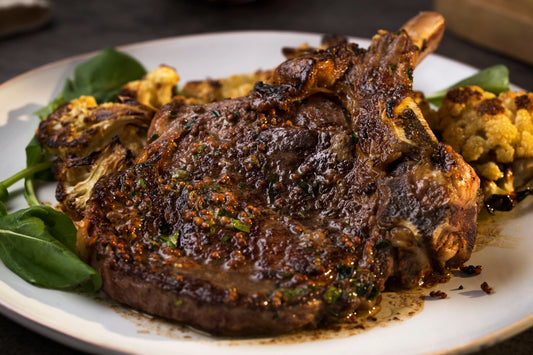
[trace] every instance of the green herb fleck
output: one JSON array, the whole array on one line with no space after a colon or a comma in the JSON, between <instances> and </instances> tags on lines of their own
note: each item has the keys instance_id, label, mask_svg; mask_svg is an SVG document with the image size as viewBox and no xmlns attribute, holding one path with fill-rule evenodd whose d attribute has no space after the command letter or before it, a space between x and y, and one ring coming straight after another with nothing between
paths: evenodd
<instances>
[{"instance_id":1,"label":"green herb fleck","mask_svg":"<svg viewBox=\"0 0 533 355\"><path fill-rule=\"evenodd\" d=\"M241 231L246 233L250 233L251 226L240 221L236 219L233 218L231 219L233 228L234 228Z\"/></svg>"},{"instance_id":2,"label":"green herb fleck","mask_svg":"<svg viewBox=\"0 0 533 355\"><path fill-rule=\"evenodd\" d=\"M342 290L332 286L324 293L322 297L324 301L328 304L333 304L338 301L342 294Z\"/></svg>"},{"instance_id":3,"label":"green herb fleck","mask_svg":"<svg viewBox=\"0 0 533 355\"><path fill-rule=\"evenodd\" d=\"M341 280L353 278L355 274L355 267L350 267L343 264L339 264L338 266L337 264L337 280Z\"/></svg>"},{"instance_id":4,"label":"green herb fleck","mask_svg":"<svg viewBox=\"0 0 533 355\"><path fill-rule=\"evenodd\" d=\"M149 167L153 166L153 163L149 162L145 162L140 164L134 167L136 172L140 172Z\"/></svg>"},{"instance_id":5,"label":"green herb fleck","mask_svg":"<svg viewBox=\"0 0 533 355\"><path fill-rule=\"evenodd\" d=\"M184 126L185 131L186 130L190 130L193 127L196 122L195 120L191 120L187 122L186 122Z\"/></svg>"},{"instance_id":6,"label":"green herb fleck","mask_svg":"<svg viewBox=\"0 0 533 355\"><path fill-rule=\"evenodd\" d=\"M356 131L352 132L352 140L353 144L357 144L359 139L359 137L358 132L354 132Z\"/></svg>"},{"instance_id":7,"label":"green herb fleck","mask_svg":"<svg viewBox=\"0 0 533 355\"><path fill-rule=\"evenodd\" d=\"M276 174L271 173L267 174L266 178L268 185L267 189L268 201L269 203L273 203L275 198L276 194L274 187L274 185L278 182L279 176Z\"/></svg>"},{"instance_id":8,"label":"green herb fleck","mask_svg":"<svg viewBox=\"0 0 533 355\"><path fill-rule=\"evenodd\" d=\"M219 118L217 117L221 117L221 115L220 111L216 110L212 110L211 113L213 116Z\"/></svg>"},{"instance_id":9,"label":"green herb fleck","mask_svg":"<svg viewBox=\"0 0 533 355\"><path fill-rule=\"evenodd\" d=\"M198 149L196 149L198 153L203 153L205 150L207 146L206 144L201 144L196 148Z\"/></svg>"},{"instance_id":10,"label":"green herb fleck","mask_svg":"<svg viewBox=\"0 0 533 355\"><path fill-rule=\"evenodd\" d=\"M227 217L231 217L231 215L226 209L222 208L218 210L217 211L216 215L220 217L222 217L226 216Z\"/></svg>"},{"instance_id":11,"label":"green herb fleck","mask_svg":"<svg viewBox=\"0 0 533 355\"><path fill-rule=\"evenodd\" d=\"M151 141L156 140L159 136L158 132L153 132L149 139Z\"/></svg>"},{"instance_id":12,"label":"green herb fleck","mask_svg":"<svg viewBox=\"0 0 533 355\"><path fill-rule=\"evenodd\" d=\"M380 292L378 288L374 285L367 283L362 282L358 280L355 287L354 286L354 290L359 297L365 297L370 300L372 300L376 299Z\"/></svg>"},{"instance_id":13,"label":"green herb fleck","mask_svg":"<svg viewBox=\"0 0 533 355\"><path fill-rule=\"evenodd\" d=\"M297 184L307 195L311 195L312 193L312 189L310 185L304 181L300 179L298 179L297 182Z\"/></svg>"},{"instance_id":14,"label":"green herb fleck","mask_svg":"<svg viewBox=\"0 0 533 355\"><path fill-rule=\"evenodd\" d=\"M412 68L408 68L406 72L407 75L410 81L413 81L413 72Z\"/></svg>"},{"instance_id":15,"label":"green herb fleck","mask_svg":"<svg viewBox=\"0 0 533 355\"><path fill-rule=\"evenodd\" d=\"M165 245L169 247L174 249L178 247L179 241L179 231L176 232L172 234L173 235L167 236L163 235L159 236L160 241Z\"/></svg>"},{"instance_id":16,"label":"green herb fleck","mask_svg":"<svg viewBox=\"0 0 533 355\"><path fill-rule=\"evenodd\" d=\"M168 237L168 242L170 247L175 248L178 246L179 233L178 231Z\"/></svg>"},{"instance_id":17,"label":"green herb fleck","mask_svg":"<svg viewBox=\"0 0 533 355\"><path fill-rule=\"evenodd\" d=\"M146 189L147 185L145 180L143 178L139 178L137 181L137 186L141 188L142 189Z\"/></svg>"},{"instance_id":18,"label":"green herb fleck","mask_svg":"<svg viewBox=\"0 0 533 355\"><path fill-rule=\"evenodd\" d=\"M255 155L249 155L245 160L245 164L250 165L253 167L258 168L260 167L260 163L258 159Z\"/></svg>"},{"instance_id":19,"label":"green herb fleck","mask_svg":"<svg viewBox=\"0 0 533 355\"><path fill-rule=\"evenodd\" d=\"M304 291L302 288L295 288L293 289L288 289L283 291L282 294L283 296L288 298L288 300L290 300L294 298L296 296L300 294Z\"/></svg>"},{"instance_id":20,"label":"green herb fleck","mask_svg":"<svg viewBox=\"0 0 533 355\"><path fill-rule=\"evenodd\" d=\"M188 171L180 169L178 169L172 174L172 178L174 178L181 181L189 180L190 178L190 174Z\"/></svg>"}]
</instances>

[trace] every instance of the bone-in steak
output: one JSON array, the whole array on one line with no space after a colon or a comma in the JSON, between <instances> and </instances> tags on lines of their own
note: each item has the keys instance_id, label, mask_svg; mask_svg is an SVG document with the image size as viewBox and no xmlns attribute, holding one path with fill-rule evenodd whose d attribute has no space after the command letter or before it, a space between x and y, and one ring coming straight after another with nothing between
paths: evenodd
<instances>
[{"instance_id":1,"label":"bone-in steak","mask_svg":"<svg viewBox=\"0 0 533 355\"><path fill-rule=\"evenodd\" d=\"M116 300L152 314L174 319L216 334L239 335L280 333L312 327L348 317L358 310L374 306L388 282L407 287L417 286L430 273L458 266L469 258L476 233L478 179L469 165L449 147L436 141L412 97L412 72L420 52L405 30L397 33L378 32L367 51L353 44L343 44L288 60L276 69L271 83L258 83L249 96L203 105L183 105L177 100L163 107L154 118L149 136L160 135L139 154L135 167L106 176L96 184L79 232L79 248L86 259L102 273L105 291Z\"/></svg>"}]
</instances>

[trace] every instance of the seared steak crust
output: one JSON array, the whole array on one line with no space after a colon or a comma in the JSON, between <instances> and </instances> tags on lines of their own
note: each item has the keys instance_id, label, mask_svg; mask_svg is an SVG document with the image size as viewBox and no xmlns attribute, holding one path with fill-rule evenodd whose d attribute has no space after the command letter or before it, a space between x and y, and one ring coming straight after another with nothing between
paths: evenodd
<instances>
[{"instance_id":1,"label":"seared steak crust","mask_svg":"<svg viewBox=\"0 0 533 355\"><path fill-rule=\"evenodd\" d=\"M411 96L412 71L419 52L404 31L395 34L381 31L367 51L345 43L286 61L275 70L271 83L258 83L249 96L203 105L185 105L176 100L163 107L154 118L149 136L158 135L139 155L135 167L106 176L96 184L79 232L79 248L83 256L102 273L105 291L113 298L146 312L174 319L216 334L234 335L273 334L318 326L325 322L346 318L377 303L388 279L408 288L420 284L429 273L460 265L470 256L476 231L478 179L470 167L450 148L437 142Z\"/></svg>"}]
</instances>

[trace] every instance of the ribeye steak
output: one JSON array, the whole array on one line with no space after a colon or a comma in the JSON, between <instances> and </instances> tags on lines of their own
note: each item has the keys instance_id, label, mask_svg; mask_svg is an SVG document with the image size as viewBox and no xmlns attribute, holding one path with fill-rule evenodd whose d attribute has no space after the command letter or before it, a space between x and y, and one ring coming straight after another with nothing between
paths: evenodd
<instances>
[{"instance_id":1,"label":"ribeye steak","mask_svg":"<svg viewBox=\"0 0 533 355\"><path fill-rule=\"evenodd\" d=\"M368 49L345 43L287 60L276 69L270 83L257 83L253 91L245 97L202 105L185 105L176 100L163 107L152 121L151 136L157 135L138 156L135 167L103 177L95 187L78 235L80 253L102 273L105 292L113 298L143 311L179 321L215 334L234 335L273 334L314 327L348 317L378 302L387 282L406 287L418 286L430 273L461 265L470 256L476 233L478 177L453 149L436 141L412 97L412 72L417 62L439 38L443 18L434 13L422 13L397 33L379 31Z\"/></svg>"}]
</instances>

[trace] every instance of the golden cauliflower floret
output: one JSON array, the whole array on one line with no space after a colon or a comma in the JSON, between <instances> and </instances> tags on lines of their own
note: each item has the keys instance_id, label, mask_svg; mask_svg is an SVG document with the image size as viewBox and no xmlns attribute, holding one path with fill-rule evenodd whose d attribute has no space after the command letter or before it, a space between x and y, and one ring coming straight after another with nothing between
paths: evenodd
<instances>
[{"instance_id":1,"label":"golden cauliflower floret","mask_svg":"<svg viewBox=\"0 0 533 355\"><path fill-rule=\"evenodd\" d=\"M441 107L438 112L437 132L441 135L444 142L449 144L478 170L478 174L493 181L497 175L500 179L504 174L503 165L512 163L515 159L533 157L533 126L532 117L533 94L514 92L506 92L497 96L476 86L451 89L444 99Z\"/></svg>"},{"instance_id":2,"label":"golden cauliflower floret","mask_svg":"<svg viewBox=\"0 0 533 355\"><path fill-rule=\"evenodd\" d=\"M180 78L175 69L166 65L162 65L145 75L144 79L130 82L123 87L118 95L125 95L136 99L139 103L156 109L171 101L173 96L176 94L176 86Z\"/></svg>"},{"instance_id":3,"label":"golden cauliflower floret","mask_svg":"<svg viewBox=\"0 0 533 355\"><path fill-rule=\"evenodd\" d=\"M271 71L260 71L249 73L234 75L225 78L217 79L210 79L198 81L191 81L186 83L181 90L180 94L189 99L194 99L199 103L206 103L223 100L229 98L234 98L243 96L249 93L253 88L254 84L258 81L268 81L271 75Z\"/></svg>"},{"instance_id":4,"label":"golden cauliflower floret","mask_svg":"<svg viewBox=\"0 0 533 355\"><path fill-rule=\"evenodd\" d=\"M72 156L86 156L95 151L99 150L110 142L114 136L119 136L124 142L132 138L137 140L137 137L126 137L124 126L131 125L142 128L146 132L155 113L151 108L132 101L124 103L105 103L97 105L95 99L89 96L83 96L61 106L41 122L36 133L37 139L53 154L62 159Z\"/></svg>"},{"instance_id":5,"label":"golden cauliflower floret","mask_svg":"<svg viewBox=\"0 0 533 355\"><path fill-rule=\"evenodd\" d=\"M486 163L477 165L476 168L477 173L482 176L489 180L495 181L504 177L504 175L499 166L494 162L491 161Z\"/></svg>"},{"instance_id":6,"label":"golden cauliflower floret","mask_svg":"<svg viewBox=\"0 0 533 355\"><path fill-rule=\"evenodd\" d=\"M476 86L469 86L450 90L444 99L441 107L429 122L433 129L443 142L449 144L469 162L484 181L484 191L486 196L495 193L508 193L527 183L532 178L531 168L524 168L531 166L533 155L533 93L507 91L497 96Z\"/></svg>"},{"instance_id":7,"label":"golden cauliflower floret","mask_svg":"<svg viewBox=\"0 0 533 355\"><path fill-rule=\"evenodd\" d=\"M82 217L85 209L85 204L89 197L93 186L100 177L111 172L119 170L129 165L145 144L148 128L155 113L153 109L129 98L124 102L113 103L109 102L98 105L95 99L89 96L83 96L61 106L41 122L36 134L37 138L47 150L58 157L54 171L58 184L56 191L56 198L62 204L63 210L73 218L78 219Z\"/></svg>"},{"instance_id":8,"label":"golden cauliflower floret","mask_svg":"<svg viewBox=\"0 0 533 355\"><path fill-rule=\"evenodd\" d=\"M132 166L136 155L144 146L144 142L137 140L122 142L116 136L111 142L98 151L96 151L85 157L76 157L72 156L65 160L58 159L55 163L54 169L58 184L56 190L56 199L61 203L63 211L76 221L83 217L87 201L91 195L93 187L98 180L103 176L112 172L121 170L126 168ZM138 127L128 126L124 128L128 135L132 137L139 136Z\"/></svg>"}]
</instances>

